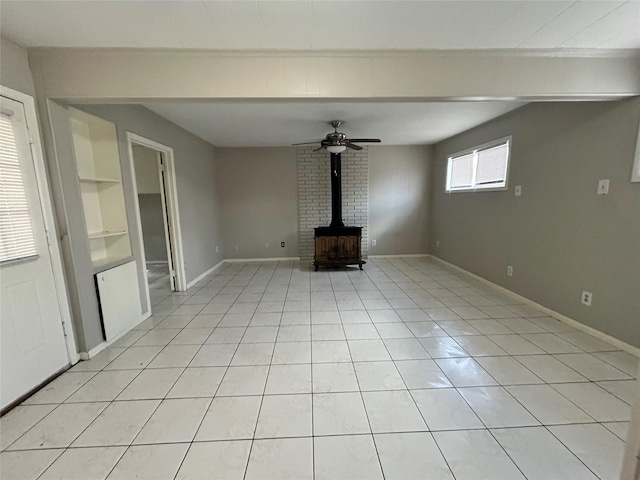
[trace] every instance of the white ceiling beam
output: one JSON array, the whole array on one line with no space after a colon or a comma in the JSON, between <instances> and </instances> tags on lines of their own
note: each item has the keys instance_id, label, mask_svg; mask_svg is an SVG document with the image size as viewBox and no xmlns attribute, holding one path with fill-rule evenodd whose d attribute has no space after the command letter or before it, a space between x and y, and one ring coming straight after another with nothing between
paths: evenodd
<instances>
[{"instance_id":1,"label":"white ceiling beam","mask_svg":"<svg viewBox=\"0 0 640 480\"><path fill-rule=\"evenodd\" d=\"M638 50L609 52L595 51L590 56L584 52L500 51L356 52L236 52L114 49L31 49L29 55L38 91L47 97L78 101L143 101L151 99L232 100L282 99L361 100L476 100L499 99L515 100L610 99L640 94L640 55Z\"/></svg>"}]
</instances>

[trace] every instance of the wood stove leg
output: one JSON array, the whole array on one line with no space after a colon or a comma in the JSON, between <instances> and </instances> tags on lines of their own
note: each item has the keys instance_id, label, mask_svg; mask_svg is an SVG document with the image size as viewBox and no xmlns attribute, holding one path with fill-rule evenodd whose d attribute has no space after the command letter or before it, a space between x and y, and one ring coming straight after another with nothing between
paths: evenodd
<instances>
[{"instance_id":1,"label":"wood stove leg","mask_svg":"<svg viewBox=\"0 0 640 480\"><path fill-rule=\"evenodd\" d=\"M319 270L319 264L314 262L314 266L316 272L317 271Z\"/></svg>"}]
</instances>

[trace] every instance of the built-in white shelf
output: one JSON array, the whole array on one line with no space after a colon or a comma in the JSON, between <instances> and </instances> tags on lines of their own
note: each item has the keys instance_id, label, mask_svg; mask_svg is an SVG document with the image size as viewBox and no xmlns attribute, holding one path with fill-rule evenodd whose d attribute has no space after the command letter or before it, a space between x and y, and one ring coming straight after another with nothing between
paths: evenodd
<instances>
[{"instance_id":1,"label":"built-in white shelf","mask_svg":"<svg viewBox=\"0 0 640 480\"><path fill-rule=\"evenodd\" d=\"M126 235L129 232L125 231L103 231L101 232L96 232L88 233L88 237L90 240L93 239L98 239L116 236Z\"/></svg>"},{"instance_id":2,"label":"built-in white shelf","mask_svg":"<svg viewBox=\"0 0 640 480\"><path fill-rule=\"evenodd\" d=\"M113 123L70 107L70 118L77 172L80 183L80 190L85 218L85 223L91 258L94 268L113 263L119 260L131 257L132 252L131 248L121 169L116 127Z\"/></svg>"},{"instance_id":3,"label":"built-in white shelf","mask_svg":"<svg viewBox=\"0 0 640 480\"><path fill-rule=\"evenodd\" d=\"M98 258L93 260L93 266L94 274L96 274L110 269L133 260L133 257L109 256Z\"/></svg>"},{"instance_id":4,"label":"built-in white shelf","mask_svg":"<svg viewBox=\"0 0 640 480\"><path fill-rule=\"evenodd\" d=\"M108 183L117 184L121 183L120 180L116 179L102 178L95 178L81 177L79 178L80 182L93 183Z\"/></svg>"}]
</instances>

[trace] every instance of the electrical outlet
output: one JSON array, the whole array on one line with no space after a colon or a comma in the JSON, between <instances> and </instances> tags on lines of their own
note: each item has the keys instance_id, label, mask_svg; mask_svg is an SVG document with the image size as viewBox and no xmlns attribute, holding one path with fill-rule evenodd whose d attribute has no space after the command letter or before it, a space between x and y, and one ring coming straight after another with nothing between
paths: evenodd
<instances>
[{"instance_id":1,"label":"electrical outlet","mask_svg":"<svg viewBox=\"0 0 640 480\"><path fill-rule=\"evenodd\" d=\"M373 245L371 246L376 246L377 242L376 239L373 239L371 243Z\"/></svg>"},{"instance_id":2,"label":"electrical outlet","mask_svg":"<svg viewBox=\"0 0 640 480\"><path fill-rule=\"evenodd\" d=\"M270 244L268 242L266 243L265 244L265 248L269 248Z\"/></svg>"},{"instance_id":3,"label":"electrical outlet","mask_svg":"<svg viewBox=\"0 0 640 480\"><path fill-rule=\"evenodd\" d=\"M439 248L440 247L440 243L438 239L436 242L436 247Z\"/></svg>"},{"instance_id":4,"label":"electrical outlet","mask_svg":"<svg viewBox=\"0 0 640 480\"><path fill-rule=\"evenodd\" d=\"M216 253L219 253L219 247L220 246L216 245L215 250Z\"/></svg>"},{"instance_id":5,"label":"electrical outlet","mask_svg":"<svg viewBox=\"0 0 640 480\"><path fill-rule=\"evenodd\" d=\"M520 185L516 185L515 188L515 196L521 196L522 192L522 186Z\"/></svg>"},{"instance_id":6,"label":"electrical outlet","mask_svg":"<svg viewBox=\"0 0 640 480\"><path fill-rule=\"evenodd\" d=\"M284 248L285 247L285 243L283 240L280 245L281 245L281 248Z\"/></svg>"},{"instance_id":7,"label":"electrical outlet","mask_svg":"<svg viewBox=\"0 0 640 480\"><path fill-rule=\"evenodd\" d=\"M513 267L511 266L507 266L507 275L511 277L513 276Z\"/></svg>"},{"instance_id":8,"label":"electrical outlet","mask_svg":"<svg viewBox=\"0 0 640 480\"><path fill-rule=\"evenodd\" d=\"M234 248L235 251L238 251L239 250L239 246L237 245L235 245Z\"/></svg>"},{"instance_id":9,"label":"electrical outlet","mask_svg":"<svg viewBox=\"0 0 640 480\"><path fill-rule=\"evenodd\" d=\"M581 298L581 303L587 306L591 306L592 300L592 292L584 291L582 291Z\"/></svg>"},{"instance_id":10,"label":"electrical outlet","mask_svg":"<svg viewBox=\"0 0 640 480\"><path fill-rule=\"evenodd\" d=\"M605 195L609 193L609 179L601 179L603 180L599 180L598 185L597 194L600 195Z\"/></svg>"}]
</instances>

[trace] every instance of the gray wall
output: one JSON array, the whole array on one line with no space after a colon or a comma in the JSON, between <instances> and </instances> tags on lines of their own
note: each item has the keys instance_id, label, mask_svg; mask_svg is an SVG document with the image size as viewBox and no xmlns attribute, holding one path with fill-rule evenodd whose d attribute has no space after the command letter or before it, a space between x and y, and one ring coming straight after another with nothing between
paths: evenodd
<instances>
[{"instance_id":1,"label":"gray wall","mask_svg":"<svg viewBox=\"0 0 640 480\"><path fill-rule=\"evenodd\" d=\"M29 95L34 96L35 92L34 84L32 74L29 65L26 50L5 37L0 37L0 84L2 85Z\"/></svg>"},{"instance_id":2,"label":"gray wall","mask_svg":"<svg viewBox=\"0 0 640 480\"><path fill-rule=\"evenodd\" d=\"M298 221L296 151L294 147L272 148L218 148L216 152L216 177L221 200L225 258L249 258L298 257ZM281 241L285 241L285 249L280 246Z\"/></svg>"},{"instance_id":3,"label":"gray wall","mask_svg":"<svg viewBox=\"0 0 640 480\"><path fill-rule=\"evenodd\" d=\"M222 249L216 254L215 244L222 245L222 223L217 195L215 165L215 150L213 146L140 105L79 105L78 108L113 122L117 125L121 156L123 163L123 174L129 219L134 218L132 211L132 181L130 173L131 160L128 151L126 132L131 132L173 148L174 152L176 179L179 209L187 282L191 281L214 266L224 258ZM133 250L138 250L139 238L136 230L132 228L131 233Z\"/></svg>"},{"instance_id":4,"label":"gray wall","mask_svg":"<svg viewBox=\"0 0 640 480\"><path fill-rule=\"evenodd\" d=\"M432 146L369 146L369 234L370 242L369 251L370 255L424 254L429 252L429 237L430 195L432 160ZM370 244L375 238L376 246Z\"/></svg>"},{"instance_id":5,"label":"gray wall","mask_svg":"<svg viewBox=\"0 0 640 480\"><path fill-rule=\"evenodd\" d=\"M158 164L158 152L149 148L140 145L134 144L132 148L134 164L136 175L136 184L138 194L159 194L161 191Z\"/></svg>"},{"instance_id":6,"label":"gray wall","mask_svg":"<svg viewBox=\"0 0 640 480\"><path fill-rule=\"evenodd\" d=\"M300 164L296 165L297 150L292 147L273 148L216 148L217 177L222 207L225 258L247 258L296 257L301 255L298 242L299 216L298 180ZM369 253L378 255L428 253L431 165L432 148L428 146L368 146L368 210L370 230L369 239L377 238L377 247L369 246ZM343 158L343 199L345 205L349 202L349 172ZM324 190L319 186L318 195L329 195L328 184ZM345 219L349 218L348 206L342 206ZM280 241L286 241L286 248L280 248ZM322 200L329 206L329 197Z\"/></svg>"},{"instance_id":7,"label":"gray wall","mask_svg":"<svg viewBox=\"0 0 640 480\"><path fill-rule=\"evenodd\" d=\"M160 194L139 194L138 198L140 213L143 236L143 242L146 262L167 262L167 254L161 196Z\"/></svg>"},{"instance_id":8,"label":"gray wall","mask_svg":"<svg viewBox=\"0 0 640 480\"><path fill-rule=\"evenodd\" d=\"M629 183L640 116L640 99L636 98L617 102L532 104L436 145L432 192L431 253L582 323L636 346L640 344L640 183ZM507 135L513 135L511 163L507 191L445 194L447 155ZM595 195L598 179L611 179L610 192L607 196ZM591 308L580 304L581 290L593 291L593 302ZM522 197L514 197L514 185L522 185ZM514 266L513 278L506 275L507 264Z\"/></svg>"},{"instance_id":9,"label":"gray wall","mask_svg":"<svg viewBox=\"0 0 640 480\"><path fill-rule=\"evenodd\" d=\"M158 152L149 148L139 145L133 145L132 149L136 176L136 182L145 256L147 262L167 262L167 254L164 225L162 200L161 195L158 164Z\"/></svg>"}]
</instances>

